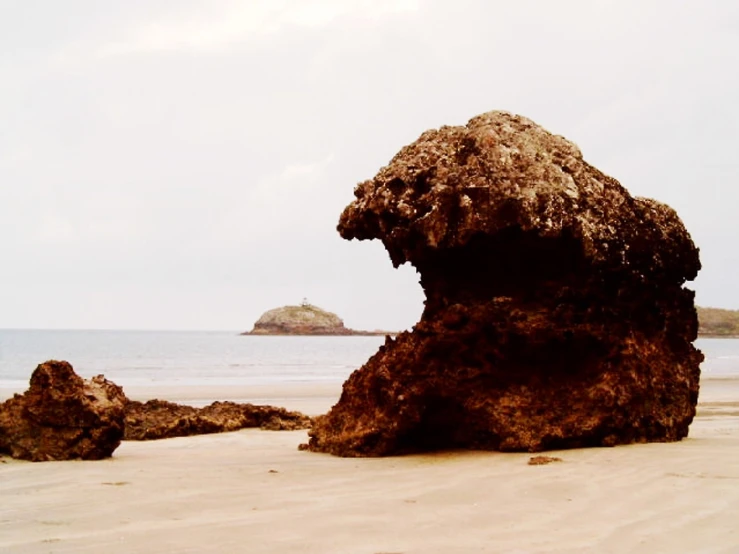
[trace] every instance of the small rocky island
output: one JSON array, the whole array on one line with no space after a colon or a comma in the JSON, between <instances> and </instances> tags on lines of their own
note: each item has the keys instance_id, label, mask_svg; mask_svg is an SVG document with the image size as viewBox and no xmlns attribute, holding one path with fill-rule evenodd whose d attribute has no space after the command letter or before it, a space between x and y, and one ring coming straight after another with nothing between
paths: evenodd
<instances>
[{"instance_id":1,"label":"small rocky island","mask_svg":"<svg viewBox=\"0 0 739 554\"><path fill-rule=\"evenodd\" d=\"M705 307L696 307L699 323L699 328L698 332L699 336L715 338L735 338L739 337L739 310L733 310Z\"/></svg>"},{"instance_id":2,"label":"small rocky island","mask_svg":"<svg viewBox=\"0 0 739 554\"><path fill-rule=\"evenodd\" d=\"M258 319L251 331L242 333L242 335L312 335L335 336L382 336L395 333L383 331L368 331L354 330L346 327L340 317L305 301L298 306L293 305L285 306L267 311Z\"/></svg>"}]
</instances>

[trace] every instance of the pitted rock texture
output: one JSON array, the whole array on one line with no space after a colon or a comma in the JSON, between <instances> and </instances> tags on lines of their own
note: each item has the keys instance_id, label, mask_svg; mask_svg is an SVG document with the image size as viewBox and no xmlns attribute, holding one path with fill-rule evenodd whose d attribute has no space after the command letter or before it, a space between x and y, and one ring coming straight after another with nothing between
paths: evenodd
<instances>
[{"instance_id":1,"label":"pitted rock texture","mask_svg":"<svg viewBox=\"0 0 739 554\"><path fill-rule=\"evenodd\" d=\"M100 375L86 381L76 374L70 364L64 361L49 361L38 366L31 376L29 389L22 395L17 394L0 405L0 452L8 453L11 457L33 461L44 461L78 459L93 460L110 457L121 442L124 432L124 395L122 389Z\"/></svg>"},{"instance_id":2,"label":"pitted rock texture","mask_svg":"<svg viewBox=\"0 0 739 554\"><path fill-rule=\"evenodd\" d=\"M301 413L266 405L241 404L232 402L215 402L202 408L178 404L162 400L150 400L144 403L136 401L128 400L126 404L125 429L125 440L148 440L232 431L252 427L258 427L265 430L295 430L308 428L311 424L311 418Z\"/></svg>"},{"instance_id":3,"label":"pitted rock texture","mask_svg":"<svg viewBox=\"0 0 739 554\"><path fill-rule=\"evenodd\" d=\"M702 355L693 345L698 327L692 292L683 285L700 271L698 251L674 210L654 200L631 197L619 182L586 163L576 145L525 118L503 112L490 112L471 119L467 125L424 132L417 141L402 149L376 177L355 187L355 200L344 210L337 230L346 239L380 239L395 266L409 262L417 268L426 297L424 313L412 332L391 339L345 382L340 401L311 429L308 449L344 456L377 456L449 448L466 448L526 451L651 441L675 441L686 436L696 408Z\"/></svg>"}]
</instances>

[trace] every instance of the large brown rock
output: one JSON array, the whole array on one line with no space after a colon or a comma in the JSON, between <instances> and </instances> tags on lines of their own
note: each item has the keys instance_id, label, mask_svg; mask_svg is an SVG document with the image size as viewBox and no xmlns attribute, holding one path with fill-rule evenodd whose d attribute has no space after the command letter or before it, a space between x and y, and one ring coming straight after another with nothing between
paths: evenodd
<instances>
[{"instance_id":1,"label":"large brown rock","mask_svg":"<svg viewBox=\"0 0 739 554\"><path fill-rule=\"evenodd\" d=\"M155 399L144 403L128 399L125 410L125 440L148 440L233 431L244 428L257 427L267 430L290 430L305 429L311 426L311 418L303 414L272 406L218 401L201 408Z\"/></svg>"},{"instance_id":2,"label":"large brown rock","mask_svg":"<svg viewBox=\"0 0 739 554\"><path fill-rule=\"evenodd\" d=\"M110 457L122 440L124 432L124 395L122 389L99 375L87 381L76 374L69 363L62 361L49 361L38 366L31 376L29 389L22 395L17 394L0 405L0 452L9 454L13 457L33 461L67 460L72 459L94 460Z\"/></svg>"},{"instance_id":3,"label":"large brown rock","mask_svg":"<svg viewBox=\"0 0 739 554\"><path fill-rule=\"evenodd\" d=\"M338 228L344 239L381 239L395 267L408 261L417 268L426 297L424 313L413 331L390 340L345 383L340 400L328 414L317 419L307 449L345 456L374 456L446 448L471 448L526 451L650 441L674 441L685 437L696 410L702 354L692 346L698 327L692 292L683 286L700 270L698 251L674 210L656 201L632 197L618 182L585 162L579 149L564 138L553 135L524 117L493 111L471 119L467 125L427 131L414 143L402 149L373 179L357 185L354 200L343 212Z\"/></svg>"}]
</instances>

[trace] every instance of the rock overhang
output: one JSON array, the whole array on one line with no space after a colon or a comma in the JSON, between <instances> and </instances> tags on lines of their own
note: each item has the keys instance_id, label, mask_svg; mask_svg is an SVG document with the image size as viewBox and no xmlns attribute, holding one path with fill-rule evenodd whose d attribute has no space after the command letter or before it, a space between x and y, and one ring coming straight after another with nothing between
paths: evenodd
<instances>
[{"instance_id":1,"label":"rock overhang","mask_svg":"<svg viewBox=\"0 0 739 554\"><path fill-rule=\"evenodd\" d=\"M467 125L429 130L403 149L373 178L357 185L354 200L342 213L337 229L344 239L381 239L396 267L408 261L417 268L426 297L424 313L412 331L389 341L346 381L340 401L313 428L308 449L346 456L375 456L441 448L473 448L538 451L547 449L682 439L695 413L702 355L692 344L698 330L692 291L683 287L700 270L699 252L675 211L655 200L632 197L619 182L587 163L576 145L522 117L503 112L490 112L471 119Z\"/></svg>"},{"instance_id":2,"label":"rock overhang","mask_svg":"<svg viewBox=\"0 0 739 554\"><path fill-rule=\"evenodd\" d=\"M338 227L341 237L348 239L381 239L395 267L407 262L416 265L432 250L463 246L477 235L493 236L510 229L517 229L544 238L568 235L578 241L585 257L594 265L629 268L643 274L669 274L679 281L693 280L700 268L698 251L673 209L655 200L632 197L618 182L585 162L579 147L562 137L550 133L526 118L505 112L490 112L471 119L466 126L444 127L423 133L417 141L405 147L374 178L356 185L355 199L342 213ZM651 246L658 239L664 247L656 252Z\"/></svg>"}]
</instances>

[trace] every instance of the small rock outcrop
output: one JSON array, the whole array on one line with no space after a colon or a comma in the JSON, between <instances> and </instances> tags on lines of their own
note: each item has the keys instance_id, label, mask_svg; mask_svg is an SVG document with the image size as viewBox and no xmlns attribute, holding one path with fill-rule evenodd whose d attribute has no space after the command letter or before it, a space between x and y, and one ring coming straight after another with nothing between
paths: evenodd
<instances>
[{"instance_id":1,"label":"small rock outcrop","mask_svg":"<svg viewBox=\"0 0 739 554\"><path fill-rule=\"evenodd\" d=\"M446 448L466 448L529 451L650 441L675 441L685 437L696 410L702 354L692 345L698 331L693 292L683 286L700 271L698 251L674 210L656 201L632 197L618 182L585 162L578 147L525 118L502 112L490 112L471 119L467 125L428 131L400 151L374 178L355 187L355 200L344 210L337 228L344 239L381 239L395 266L409 262L417 268L426 297L423 315L412 331L387 340L378 352L346 381L339 402L313 425L307 449L344 456L378 456Z\"/></svg>"},{"instance_id":2,"label":"small rock outcrop","mask_svg":"<svg viewBox=\"0 0 739 554\"><path fill-rule=\"evenodd\" d=\"M0 453L6 453L15 458L34 461L68 460L72 459L95 460L110 457L119 445L124 435L124 405L125 397L121 388L100 376L85 380L76 374L70 364L64 361L49 361L38 366L31 376L29 389L23 395L17 394L0 405Z\"/></svg>"},{"instance_id":3,"label":"small rock outcrop","mask_svg":"<svg viewBox=\"0 0 739 554\"><path fill-rule=\"evenodd\" d=\"M699 325L698 336L735 338L739 337L739 310L734 310L706 307L697 307Z\"/></svg>"},{"instance_id":4,"label":"small rock outcrop","mask_svg":"<svg viewBox=\"0 0 739 554\"><path fill-rule=\"evenodd\" d=\"M312 422L311 418L301 413L266 405L241 404L232 402L215 402L202 408L197 408L161 400L150 400L144 403L128 399L125 410L125 440L149 440L233 431L245 428L258 427L265 430L296 430L309 428Z\"/></svg>"},{"instance_id":5,"label":"small rock outcrop","mask_svg":"<svg viewBox=\"0 0 739 554\"><path fill-rule=\"evenodd\" d=\"M258 319L251 331L242 334L247 335L320 335L339 336L356 335L365 336L390 334L383 331L363 331L355 330L345 327L343 320L336 315L306 302L298 306L285 306L267 311Z\"/></svg>"}]
</instances>

